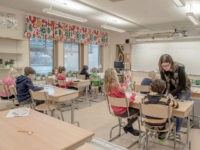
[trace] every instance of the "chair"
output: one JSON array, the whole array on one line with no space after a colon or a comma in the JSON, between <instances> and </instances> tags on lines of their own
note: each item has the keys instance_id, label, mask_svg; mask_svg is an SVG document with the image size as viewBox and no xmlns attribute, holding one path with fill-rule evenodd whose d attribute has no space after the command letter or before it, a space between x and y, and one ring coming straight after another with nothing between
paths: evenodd
<instances>
[{"instance_id":1,"label":"chair","mask_svg":"<svg viewBox=\"0 0 200 150\"><path fill-rule=\"evenodd\" d=\"M136 85L138 84L134 85L134 91L140 93L138 92L142 92L149 93L150 91L150 86L144 85Z\"/></svg>"},{"instance_id":2,"label":"chair","mask_svg":"<svg viewBox=\"0 0 200 150\"><path fill-rule=\"evenodd\" d=\"M86 75L77 74L77 79L85 80L86 79Z\"/></svg>"},{"instance_id":3,"label":"chair","mask_svg":"<svg viewBox=\"0 0 200 150\"><path fill-rule=\"evenodd\" d=\"M172 108L170 106L154 104L144 104L144 100L142 100L142 103L140 105L140 115L141 125L143 125L144 126L146 131L145 134L145 146L144 144L145 149L148 149L148 139L149 133L167 132L168 132L167 134L171 133L173 129L174 141L174 150L176 149L176 126L174 122L171 122L172 112ZM161 130L160 131L158 126L151 126L145 123L146 116L152 117L155 118L160 118L167 119L167 123L168 122L165 129Z\"/></svg>"},{"instance_id":4,"label":"chair","mask_svg":"<svg viewBox=\"0 0 200 150\"><path fill-rule=\"evenodd\" d=\"M121 136L121 128L123 127L122 124L122 119L127 119L133 117L137 117L138 115L139 114L131 115L129 113L129 102L127 98L117 98L111 97L107 95L106 96L106 97L110 114L114 116L115 118L116 116L118 120L118 124L112 127L110 131L110 140L108 141L111 141ZM112 106L123 107L127 108L128 116L126 117L122 117L115 115L111 107ZM113 129L117 128L115 127L119 127L119 131L117 135L114 137L112 137L112 133ZM138 140L136 141L127 147L129 148L133 146L134 145L140 141ZM140 127L140 123L138 118L138 123L139 131L141 131Z\"/></svg>"},{"instance_id":5,"label":"chair","mask_svg":"<svg viewBox=\"0 0 200 150\"><path fill-rule=\"evenodd\" d=\"M55 80L52 78L48 78L48 77L45 79L46 83L46 84L55 85Z\"/></svg>"},{"instance_id":6,"label":"chair","mask_svg":"<svg viewBox=\"0 0 200 150\"><path fill-rule=\"evenodd\" d=\"M4 83L0 83L0 93L5 93L7 98L7 100L12 100L13 102L14 105L14 98L9 98L10 94L9 96L9 91L8 86L3 84Z\"/></svg>"},{"instance_id":7,"label":"chair","mask_svg":"<svg viewBox=\"0 0 200 150\"><path fill-rule=\"evenodd\" d=\"M14 95L14 100L12 101L15 101L16 99L18 105L19 103L17 97L17 93L16 86L14 85L13 85L9 86L9 87L11 95Z\"/></svg>"},{"instance_id":8,"label":"chair","mask_svg":"<svg viewBox=\"0 0 200 150\"><path fill-rule=\"evenodd\" d=\"M61 87L67 88L66 84L66 80L58 80L58 84L60 88Z\"/></svg>"},{"instance_id":9,"label":"chair","mask_svg":"<svg viewBox=\"0 0 200 150\"><path fill-rule=\"evenodd\" d=\"M92 96L95 98L99 97L98 96L99 91L99 87L101 87L101 85L96 86L91 83L95 82L99 82L100 84L101 80L98 76L97 78L90 78L91 84L91 88Z\"/></svg>"},{"instance_id":10,"label":"chair","mask_svg":"<svg viewBox=\"0 0 200 150\"><path fill-rule=\"evenodd\" d=\"M30 92L31 97L34 104L37 102L35 101L44 101L44 103L38 105L34 105L34 109L36 110L45 112L47 115L47 111L50 111L51 113L51 115L52 117L55 110L56 109L60 107L55 103L52 103L52 100L51 102L48 96L48 93L44 91L37 91L29 90ZM62 111L61 112L60 110L62 119L64 122L64 118L62 112Z\"/></svg>"}]
</instances>

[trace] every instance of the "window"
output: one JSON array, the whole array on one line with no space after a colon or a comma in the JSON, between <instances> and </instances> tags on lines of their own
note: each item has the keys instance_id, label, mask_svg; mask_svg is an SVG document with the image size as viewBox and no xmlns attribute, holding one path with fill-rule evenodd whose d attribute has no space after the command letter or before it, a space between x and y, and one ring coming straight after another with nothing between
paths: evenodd
<instances>
[{"instance_id":1,"label":"window","mask_svg":"<svg viewBox=\"0 0 200 150\"><path fill-rule=\"evenodd\" d=\"M80 67L80 44L74 43L65 43L64 46L64 62L66 70L67 71L79 71Z\"/></svg>"},{"instance_id":2,"label":"window","mask_svg":"<svg viewBox=\"0 0 200 150\"><path fill-rule=\"evenodd\" d=\"M94 67L99 68L97 69L101 68L101 55L100 46L98 45L89 45L88 48L89 46L88 55L88 60L89 58L88 63L89 71Z\"/></svg>"},{"instance_id":3,"label":"window","mask_svg":"<svg viewBox=\"0 0 200 150\"><path fill-rule=\"evenodd\" d=\"M53 40L48 40L35 38L31 38L30 41L30 65L36 72L37 73L46 75L50 72L51 72L54 65L54 44Z\"/></svg>"}]
</instances>

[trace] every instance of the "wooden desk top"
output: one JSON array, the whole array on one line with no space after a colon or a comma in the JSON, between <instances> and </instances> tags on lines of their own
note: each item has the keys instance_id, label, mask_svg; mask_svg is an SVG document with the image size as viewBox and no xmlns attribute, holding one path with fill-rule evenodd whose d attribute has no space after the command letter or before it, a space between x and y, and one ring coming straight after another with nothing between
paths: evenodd
<instances>
[{"instance_id":1,"label":"wooden desk top","mask_svg":"<svg viewBox=\"0 0 200 150\"><path fill-rule=\"evenodd\" d=\"M73 81L71 85L70 86L78 88L80 87L89 86L90 84L90 80L80 80L77 82Z\"/></svg>"},{"instance_id":2,"label":"wooden desk top","mask_svg":"<svg viewBox=\"0 0 200 150\"><path fill-rule=\"evenodd\" d=\"M44 90L45 91L49 92L48 93L49 99L59 102L61 102L74 99L78 97L79 96L79 92L76 90L65 89L52 86L48 87L45 87Z\"/></svg>"},{"instance_id":3,"label":"wooden desk top","mask_svg":"<svg viewBox=\"0 0 200 150\"><path fill-rule=\"evenodd\" d=\"M192 87L191 90L192 91L191 94L191 98L189 99L196 100L200 100L200 86L198 87Z\"/></svg>"},{"instance_id":4,"label":"wooden desk top","mask_svg":"<svg viewBox=\"0 0 200 150\"><path fill-rule=\"evenodd\" d=\"M175 109L173 109L173 116L174 116L178 117L183 118L187 117L192 109L193 105L193 101L183 101L185 102L180 101L178 102L179 104L179 108ZM133 104L132 103L130 107L136 108L138 109L140 108L140 104L143 97L144 96L137 95L135 100Z\"/></svg>"},{"instance_id":5,"label":"wooden desk top","mask_svg":"<svg viewBox=\"0 0 200 150\"><path fill-rule=\"evenodd\" d=\"M31 110L29 116L23 117L7 118L5 117L8 111L0 111L0 130L1 128L0 137L0 149L3 150L67 150L71 150L76 148L83 144L87 141L91 140L94 133L78 127L59 120L51 117L47 115ZM19 130L28 131L32 131L33 133L31 136L26 133L22 132L18 132Z\"/></svg>"}]
</instances>

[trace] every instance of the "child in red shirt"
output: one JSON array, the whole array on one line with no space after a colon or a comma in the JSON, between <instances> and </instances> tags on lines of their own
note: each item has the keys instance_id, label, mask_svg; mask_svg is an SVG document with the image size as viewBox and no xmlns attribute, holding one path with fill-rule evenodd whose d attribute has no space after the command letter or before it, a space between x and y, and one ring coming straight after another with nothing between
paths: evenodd
<instances>
[{"instance_id":1,"label":"child in red shirt","mask_svg":"<svg viewBox=\"0 0 200 150\"><path fill-rule=\"evenodd\" d=\"M57 81L58 80L66 80L66 70L64 66L61 67L61 65L58 69ZM72 81L67 81L66 84L66 86L59 86L62 88L66 88L72 84Z\"/></svg>"},{"instance_id":2,"label":"child in red shirt","mask_svg":"<svg viewBox=\"0 0 200 150\"><path fill-rule=\"evenodd\" d=\"M124 98L126 97L125 92L127 88L128 87L124 84L120 84L118 78L116 70L111 68L106 70L104 78L104 83L105 91L109 96L119 98ZM137 120L137 117L133 118L131 118L126 121L128 122L127 124L124 128L124 130L126 133L128 132L134 135L135 136L139 136L139 131L133 128L132 124ZM123 107L120 107L112 106L113 112L117 115L121 117L127 117L128 115L127 108ZM139 113L139 110L129 107L129 113L130 115L134 115ZM134 100L136 95L133 93L129 100L129 103L133 103Z\"/></svg>"}]
</instances>

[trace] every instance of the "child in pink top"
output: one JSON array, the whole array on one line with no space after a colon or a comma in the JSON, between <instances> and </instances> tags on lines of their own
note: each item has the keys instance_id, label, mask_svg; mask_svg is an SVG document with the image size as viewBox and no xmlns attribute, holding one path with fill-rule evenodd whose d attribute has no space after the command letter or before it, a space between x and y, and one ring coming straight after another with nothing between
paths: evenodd
<instances>
[{"instance_id":1,"label":"child in pink top","mask_svg":"<svg viewBox=\"0 0 200 150\"><path fill-rule=\"evenodd\" d=\"M126 97L125 92L127 88L128 87L124 84L120 84L118 78L116 70L111 68L106 70L104 78L104 86L106 94L112 97L120 98L124 98ZM132 125L137 119L137 117L134 118L134 117L127 120L128 124L124 127L124 130L126 133L129 132L135 136L139 136L139 131L134 129L133 129ZM127 108L123 107L120 107L112 106L113 112L117 115L121 117L127 117L128 115ZM138 110L133 108L129 107L129 114L132 115L138 114L139 112ZM135 98L135 94L133 93L130 98L129 101L129 103L133 103L133 102Z\"/></svg>"},{"instance_id":2,"label":"child in pink top","mask_svg":"<svg viewBox=\"0 0 200 150\"><path fill-rule=\"evenodd\" d=\"M16 78L18 75L18 74L17 70L16 70L12 68L9 72L9 76L3 79L2 83L8 87L6 87L7 91L7 94L6 92L2 92L0 93L1 99L7 99L14 98L13 94L12 96L9 89L9 86L14 85L16 85Z\"/></svg>"},{"instance_id":3,"label":"child in pink top","mask_svg":"<svg viewBox=\"0 0 200 150\"><path fill-rule=\"evenodd\" d=\"M58 70L57 80L66 80L66 74L65 76L66 71L65 67L59 67ZM65 88L71 85L72 83L72 81L68 81L67 83L66 81L66 86L60 86L61 88Z\"/></svg>"}]
</instances>

